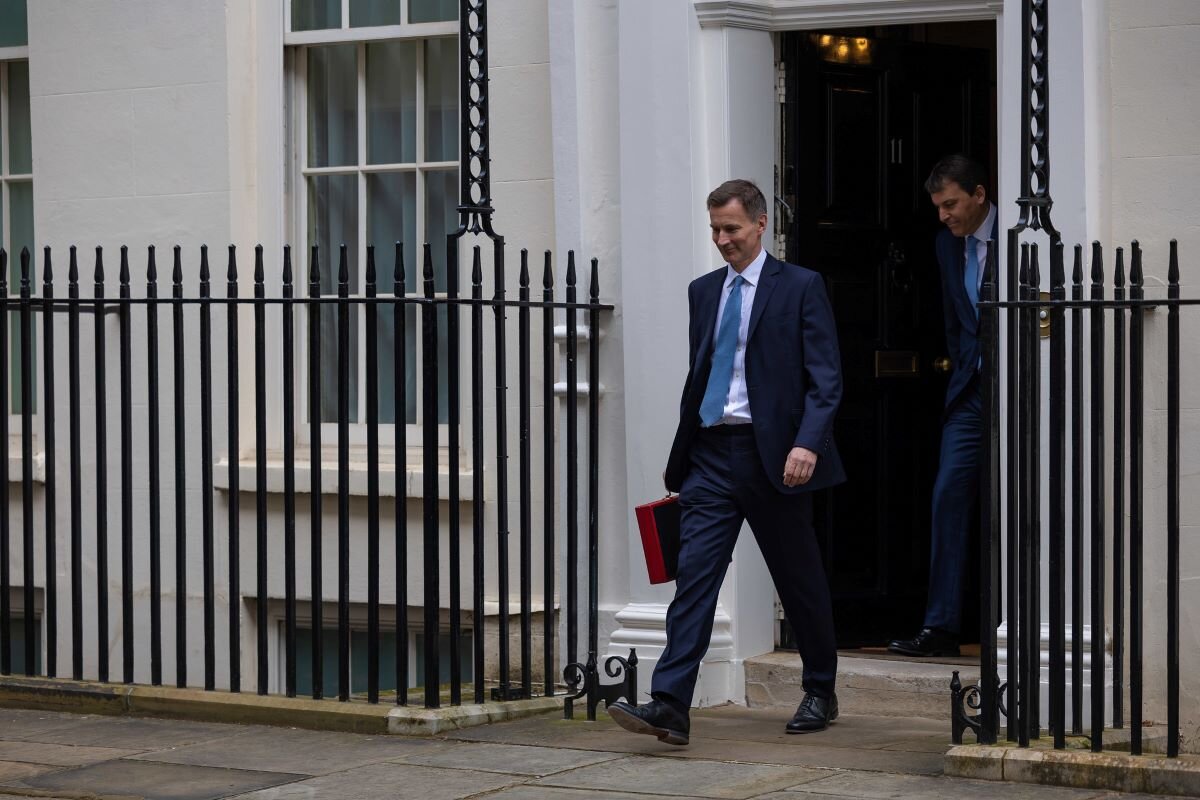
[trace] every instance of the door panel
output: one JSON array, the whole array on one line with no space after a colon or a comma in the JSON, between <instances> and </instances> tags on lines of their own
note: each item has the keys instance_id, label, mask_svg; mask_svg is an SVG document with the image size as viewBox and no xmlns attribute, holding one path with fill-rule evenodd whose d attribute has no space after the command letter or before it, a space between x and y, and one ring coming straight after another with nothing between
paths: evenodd
<instances>
[{"instance_id":1,"label":"door panel","mask_svg":"<svg viewBox=\"0 0 1200 800\"><path fill-rule=\"evenodd\" d=\"M788 230L788 260L819 271L825 280L837 321L846 389L834 431L849 481L817 498L817 524L834 598L835 616L841 646L878 645L921 624L928 578L930 497L937 464L946 375L933 369L934 360L945 355L940 280L933 244L939 224L922 182L936 159L960 150L987 159L990 148L990 83L987 51L827 34L785 34L784 48L789 84L784 119L783 194L795 212Z\"/></svg>"}]
</instances>

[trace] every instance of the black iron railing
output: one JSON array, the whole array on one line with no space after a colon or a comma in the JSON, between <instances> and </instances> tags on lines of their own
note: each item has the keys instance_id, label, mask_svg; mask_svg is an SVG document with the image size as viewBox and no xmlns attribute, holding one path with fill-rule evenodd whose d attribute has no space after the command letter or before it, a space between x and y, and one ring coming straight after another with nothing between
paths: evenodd
<instances>
[{"instance_id":1,"label":"black iron railing","mask_svg":"<svg viewBox=\"0 0 1200 800\"><path fill-rule=\"evenodd\" d=\"M469 297L459 296L456 277L459 232L449 234L447 293L435 294L433 260L426 244L420 294L409 293L400 245L396 246L390 286L382 287L373 248L366 251L365 296L351 298L346 248L340 248L335 296L322 295L318 248L310 250L308 292L297 296L291 250L282 251L281 284L268 295L262 246L256 248L252 293L241 293L236 250L229 247L224 296L214 295L207 248L200 249L198 295L185 292L181 248L175 247L170 296L160 298L154 248L148 249L145 291L134 297L128 251L122 246L117 297L108 294L101 248L96 249L93 298L81 298L78 253L71 247L66 299L56 292L50 248L45 248L40 297L27 250L21 254L19 295L8 295L6 253L0 251L0 376L9 378L9 319L20 330L21 581L12 580L9 492L0 492L0 671L59 676L59 624L69 627L70 678L110 680L109 647L120 640L121 682L130 683L148 660L150 682L218 688L217 660L226 661L229 691L242 690L244 598L255 604L255 690L267 694L274 670L282 670L281 694L296 695L298 666L306 668L313 698L323 697L326 649L322 634L325 603L336 603L337 699L351 698L351 586L366 584L366 700L379 703L384 633L394 635L396 703L408 703L410 626L424 637L424 705L463 703L462 637L471 629L473 702L485 702L486 600L497 600L498 657L492 699L530 697L536 667L543 673L542 694L556 693L557 588L565 571L566 664L577 662L579 620L587 624L590 660L595 663L597 614L599 330L610 307L600 302L597 261L592 260L586 300L580 302L574 252L568 255L563 296L558 296L549 252L544 258L541 298L532 298L527 251L521 253L518 300L506 299L502 240L496 243L492 295L484 297L482 251L473 247ZM410 532L405 484L406 320L415 320L420 358L421 529ZM351 508L351 411L352 315L365 315L366 513ZM303 466L296 438L307 421L310 577L307 592L297 586L297 468ZM472 513L468 548L459 506L461 398L457 389L464 367L470 382ZM519 656L509 654L509 470L516 467ZM120 632L109 632L109 504L120 505ZM385 325L396 345L392 374L396 424L380 425L378 338ZM253 387L253 487L239 485L243 434L239 427L239 394ZM587 459L588 606L579 599L580 459ZM242 591L242 494L254 494L253 591ZM193 633L187 624L189 548L201 552L202 627ZM396 503L389 516L381 510L381 433L391 428ZM270 504L268 430L282 430L282 508ZM10 588L23 591L24 663L12 664ZM580 393L578 369L580 315L587 324L586 447L579 442ZM322 485L322 422L336 424L336 485ZM543 561L541 664L533 653L534 563ZM66 318L68 398L55 397L60 324ZM252 319L253 371L245 376L239 363L239 331L248 311ZM328 553L322 530L326 495L336 495L336 552ZM111 410L107 401L112 328L116 328L119 407ZM336 364L322 364L321 319L329 314L334 320ZM55 446L64 408L68 419L67 475L59 476ZM337 418L322 420L322 382L336 374ZM283 592L282 646L272 649L269 606ZM423 579L421 622L409 621L408 578ZM115 423L120 445L116 494L108 472L108 436ZM464 314L471 334L464 365L456 335L439 346L439 331L456 332ZM174 584L164 591L162 537L174 539ZM163 678L164 627L173 629L176 674ZM147 503L134 503L134 464L145 458ZM58 528L57 490L63 476L70 496L66 531ZM44 491L35 499L35 435L45 459ZM229 410L225 432L214 421L214 395L223 389ZM450 632L448 681L441 682L439 636ZM566 360L565 403L554 392L558 353ZM329 555L336 560L337 590L322 586L322 568ZM573 665L567 675L568 689L580 697L590 686ZM307 328L307 374L298 378L295 350ZM296 630L307 609L312 648L302 653ZM8 392L0 392L0 442L8 439ZM218 637L218 595L228 598L227 637ZM218 537L224 533L227 573L218 591ZM199 474L200 525L186 513L194 490ZM393 537L394 564L381 561L381 536ZM308 420L297 419L297 392L308 389ZM216 489L220 445L227 462L226 487ZM83 385L80 364L94 358L94 386ZM163 452L173 467L174 488L163 489ZM534 416L532 387L542 381L540 427ZM518 386L510 387L504 364L517 357ZM135 607L149 603L148 630L136 623ZM515 395L518 428L514 441L506 425ZM135 569L134 553L147 552L149 575ZM380 611L391 605L394 629L385 633ZM381 602L381 580L396 587L390 604ZM270 568L282 559L283 583L271 584ZM159 380L163 360L170 360L170 391ZM59 570L69 581L68 597L59 604ZM543 483L541 513L534 513L535 481ZM463 569L470 569L471 596L464 607ZM135 368L134 321L144 338ZM228 517L222 532L216 516L223 496ZM8 487L8 459L0 459L0 485ZM194 636L202 641L202 658L189 659ZM186 450L198 424L200 452ZM517 344L505 339L515 311ZM89 337L79 323L84 314L95 320ZM565 496L565 514L554 516L559 492ZM144 445L134 448L134 429L145 431ZM540 445L541 475L535 475L534 452ZM439 394L445 389L445 418L439 417ZM380 522L390 516L395 529L383 532ZM565 324L565 342L559 341L556 320ZM351 547L365 529L365 547ZM40 314L41 342L32 336ZM540 349L540 375L531 364ZM45 600L37 617L35 593ZM281 360L267 359L278 344ZM95 558L85 564L85 542ZM96 416L82 422L89 404Z\"/></svg>"},{"instance_id":2,"label":"black iron railing","mask_svg":"<svg viewBox=\"0 0 1200 800\"><path fill-rule=\"evenodd\" d=\"M1009 299L999 301L994 249L991 245L980 300L985 419L982 501L982 673L979 687L953 685L953 739L958 744L969 727L983 743L995 743L1000 735L999 715L1007 715L1006 738L1025 747L1042 735L1044 719L1055 748L1066 748L1069 735L1086 736L1094 753L1104 750L1106 718L1116 730L1128 727L1128 748L1135 755L1143 752L1146 670L1161 669L1167 690L1165 748L1168 756L1179 755L1180 685L1180 314L1184 308L1200 305L1200 299L1181 299L1178 248L1170 242L1166 298L1146 299L1141 245L1132 242L1127 283L1124 248L1117 248L1111 282L1107 284L1101 245L1092 244L1089 285L1085 285L1084 249L1076 245L1068 295L1062 244L1050 246L1050 295L1040 295L1041 267L1038 245L1017 244L1011 236L1008 250ZM1166 364L1166 416L1160 441L1166 449L1166 480L1163 488L1146 486L1146 362ZM1146 664L1143 644L1147 621L1144 588L1150 580L1166 585L1165 658ZM1039 709L1043 588L1048 592L1048 713ZM1165 347L1154 353L1146 344L1146 313L1165 314ZM1001 595L1006 599L1007 675L1003 684L996 670ZM1165 545L1166 562L1163 574L1146 574L1145 548L1156 541ZM1019 366L1006 375L1014 413L999 413L1004 357ZM1158 502L1166 510L1164 524L1152 529L1145 525L1145 508ZM1049 386L1041 385L1043 328L1049 324ZM1002 580L998 569L1002 523L1007 523L1007 569ZM1008 481L1003 481L1001 442L1007 442ZM1007 355L1001 353L1001 320L1009 332ZM1042 451L1043 408L1048 417L1047 452ZM1128 663L1129 718L1125 718L1125 659ZM1089 691L1085 697L1084 664L1090 662ZM1046 580L1041 579L1043 551L1048 559ZM1043 461L1049 472L1044 483L1039 473ZM1049 518L1039 518L1044 498ZM1085 705L1091 726L1084 729Z\"/></svg>"}]
</instances>

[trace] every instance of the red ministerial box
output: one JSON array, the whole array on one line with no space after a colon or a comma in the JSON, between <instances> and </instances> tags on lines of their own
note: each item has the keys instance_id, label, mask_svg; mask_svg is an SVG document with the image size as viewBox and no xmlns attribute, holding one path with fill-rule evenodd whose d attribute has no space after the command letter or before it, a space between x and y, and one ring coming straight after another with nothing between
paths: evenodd
<instances>
[{"instance_id":1,"label":"red ministerial box","mask_svg":"<svg viewBox=\"0 0 1200 800\"><path fill-rule=\"evenodd\" d=\"M637 506L635 512L641 536L650 583L657 584L668 582L675 579L680 547L680 524L681 514L677 494L665 498Z\"/></svg>"}]
</instances>

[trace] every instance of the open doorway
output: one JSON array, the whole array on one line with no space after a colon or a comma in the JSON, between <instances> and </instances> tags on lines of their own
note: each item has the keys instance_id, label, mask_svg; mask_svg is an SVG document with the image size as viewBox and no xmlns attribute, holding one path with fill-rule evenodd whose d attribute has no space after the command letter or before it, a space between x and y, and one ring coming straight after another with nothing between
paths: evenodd
<instances>
[{"instance_id":1,"label":"open doorway","mask_svg":"<svg viewBox=\"0 0 1200 800\"><path fill-rule=\"evenodd\" d=\"M839 647L874 647L919 628L923 618L929 569L931 491L938 463L942 407L947 381L940 278L933 243L940 224L922 184L933 164L944 154L963 151L990 167L993 202L997 159L995 22L989 21L791 32L781 35L781 52L786 72L778 193L781 200L777 229L784 235L787 260L823 273L838 323L846 390L834 432L850 480L817 499L817 527L832 588ZM978 642L975 555L969 554L964 600L962 641Z\"/></svg>"}]
</instances>

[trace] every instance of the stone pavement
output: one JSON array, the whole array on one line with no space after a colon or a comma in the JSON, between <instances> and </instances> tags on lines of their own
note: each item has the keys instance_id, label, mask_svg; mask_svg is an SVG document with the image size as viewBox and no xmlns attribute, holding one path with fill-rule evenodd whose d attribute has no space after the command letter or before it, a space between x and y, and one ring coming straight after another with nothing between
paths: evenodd
<instances>
[{"instance_id":1,"label":"stone pavement","mask_svg":"<svg viewBox=\"0 0 1200 800\"><path fill-rule=\"evenodd\" d=\"M987 797L1040 800L1135 797L1094 791L979 781L942 777L942 755L948 746L948 723L895 717L845 716L821 735L787 736L782 731L788 712L730 706L693 712L692 745L678 749L619 729L604 715L600 722L564 721L557 714L469 729L434 738L374 736L267 727L0 709L0 800L31 797L84 799L211 800L230 797L245 800L407 800L453 800L484 797L499 800L664 800L668 798L819 800L826 798L940 798Z\"/></svg>"}]
</instances>

